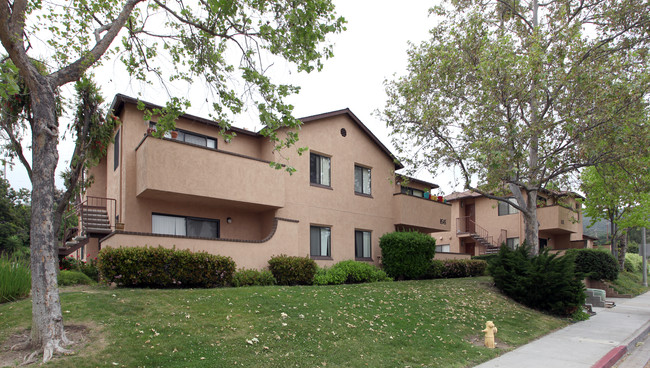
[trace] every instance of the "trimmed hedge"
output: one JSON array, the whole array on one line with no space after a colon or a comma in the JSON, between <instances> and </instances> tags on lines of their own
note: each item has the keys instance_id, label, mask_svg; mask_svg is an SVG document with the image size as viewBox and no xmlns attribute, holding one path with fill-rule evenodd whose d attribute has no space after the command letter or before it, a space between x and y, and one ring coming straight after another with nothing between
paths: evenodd
<instances>
[{"instance_id":1,"label":"trimmed hedge","mask_svg":"<svg viewBox=\"0 0 650 368\"><path fill-rule=\"evenodd\" d=\"M596 249L571 249L566 252L566 256L571 256L575 258L575 271L581 273L590 278L596 280L608 280L612 281L617 279L619 271L617 261L609 251Z\"/></svg>"},{"instance_id":2,"label":"trimmed hedge","mask_svg":"<svg viewBox=\"0 0 650 368\"><path fill-rule=\"evenodd\" d=\"M380 239L380 245L382 256L382 262L383 268L388 276L397 279L419 279L425 277L430 268L431 262L435 254L435 239L429 235L417 232L391 232L383 235Z\"/></svg>"},{"instance_id":3,"label":"trimmed hedge","mask_svg":"<svg viewBox=\"0 0 650 368\"><path fill-rule=\"evenodd\" d=\"M337 263L329 269L323 268L318 270L314 278L314 285L329 285L373 282L384 281L388 281L392 280L384 271L371 264L350 260L346 260Z\"/></svg>"},{"instance_id":4,"label":"trimmed hedge","mask_svg":"<svg viewBox=\"0 0 650 368\"><path fill-rule=\"evenodd\" d=\"M261 270L261 271L253 269L241 269L234 274L232 283L234 287L251 286L270 286L276 284L276 280L270 270Z\"/></svg>"},{"instance_id":5,"label":"trimmed hedge","mask_svg":"<svg viewBox=\"0 0 650 368\"><path fill-rule=\"evenodd\" d=\"M159 247L136 247L132 248L104 248L98 255L98 266L102 279L110 283L114 282L123 286L166 288L175 287L189 288L194 287L208 288L212 287L225 286L231 283L236 267L235 262L229 257L214 255L203 252L193 253L188 250L178 250Z\"/></svg>"},{"instance_id":6,"label":"trimmed hedge","mask_svg":"<svg viewBox=\"0 0 650 368\"><path fill-rule=\"evenodd\" d=\"M57 278L59 287L60 286L85 285L89 285L95 283L92 279L81 271L71 270L61 270Z\"/></svg>"},{"instance_id":7,"label":"trimmed hedge","mask_svg":"<svg viewBox=\"0 0 650 368\"><path fill-rule=\"evenodd\" d=\"M79 260L72 257L66 257L61 259L59 263L59 270L76 270L82 272L95 282L99 281L99 272L97 266L97 258L86 261Z\"/></svg>"},{"instance_id":8,"label":"trimmed hedge","mask_svg":"<svg viewBox=\"0 0 650 368\"><path fill-rule=\"evenodd\" d=\"M542 250L538 256L530 256L530 247L525 243L514 251L503 245L496 260L489 264L489 272L493 277L496 287L502 292L516 301L532 308L563 316L569 316L575 313L584 303L585 299L584 286L581 280L583 275L576 273L574 259L570 256L557 256L557 254L549 254L547 249Z\"/></svg>"},{"instance_id":9,"label":"trimmed hedge","mask_svg":"<svg viewBox=\"0 0 650 368\"><path fill-rule=\"evenodd\" d=\"M307 257L303 257L289 256L282 254L278 256L274 256L268 261L269 265L269 269L275 278L278 285L311 285L318 268L314 260Z\"/></svg>"},{"instance_id":10,"label":"trimmed hedge","mask_svg":"<svg viewBox=\"0 0 650 368\"><path fill-rule=\"evenodd\" d=\"M433 260L427 274L427 278L452 278L475 277L484 275L489 263L483 260L475 260L459 259L457 260Z\"/></svg>"}]
</instances>

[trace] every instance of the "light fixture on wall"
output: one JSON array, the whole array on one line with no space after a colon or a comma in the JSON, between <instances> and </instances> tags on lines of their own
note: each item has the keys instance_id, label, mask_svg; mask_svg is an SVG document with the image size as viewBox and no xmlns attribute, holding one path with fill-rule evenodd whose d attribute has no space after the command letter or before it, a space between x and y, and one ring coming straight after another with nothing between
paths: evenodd
<instances>
[{"instance_id":1,"label":"light fixture on wall","mask_svg":"<svg viewBox=\"0 0 650 368\"><path fill-rule=\"evenodd\" d=\"M232 222L232 218L231 217L227 217L226 221L227 221L228 224L231 224Z\"/></svg>"}]
</instances>

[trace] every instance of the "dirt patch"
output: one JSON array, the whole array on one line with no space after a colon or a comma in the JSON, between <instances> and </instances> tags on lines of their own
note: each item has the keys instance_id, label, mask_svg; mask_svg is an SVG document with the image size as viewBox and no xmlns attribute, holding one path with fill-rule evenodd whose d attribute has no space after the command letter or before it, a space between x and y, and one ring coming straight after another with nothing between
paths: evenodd
<instances>
[{"instance_id":1,"label":"dirt patch","mask_svg":"<svg viewBox=\"0 0 650 368\"><path fill-rule=\"evenodd\" d=\"M66 347L74 352L75 355L82 356L88 355L92 351L97 351L102 349L105 345L105 340L100 328L91 323L80 325L65 325L65 329L66 337L74 343ZM33 352L33 348L29 347L11 350L12 347L24 343L30 337L30 329L26 329L10 335L0 346L0 367L14 367L20 365L24 360L28 356ZM42 355L41 355L34 364L41 364ZM67 357L58 355L52 359L64 359ZM92 344L92 349L89 348L88 344Z\"/></svg>"},{"instance_id":2,"label":"dirt patch","mask_svg":"<svg viewBox=\"0 0 650 368\"><path fill-rule=\"evenodd\" d=\"M475 346L480 347L478 346L483 347L485 339L483 335L474 335L466 338L466 340ZM512 347L495 337L495 348L501 350L510 350Z\"/></svg>"}]
</instances>

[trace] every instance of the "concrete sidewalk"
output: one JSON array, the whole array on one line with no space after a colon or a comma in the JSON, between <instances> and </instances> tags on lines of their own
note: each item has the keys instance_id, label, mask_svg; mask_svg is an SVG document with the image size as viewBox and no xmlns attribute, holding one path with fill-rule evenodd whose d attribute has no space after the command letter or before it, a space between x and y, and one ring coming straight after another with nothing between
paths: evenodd
<instances>
[{"instance_id":1,"label":"concrete sidewalk","mask_svg":"<svg viewBox=\"0 0 650 368\"><path fill-rule=\"evenodd\" d=\"M598 313L587 321L576 323L541 338L476 367L484 368L495 367L524 367L531 368L538 367L542 368L555 367L571 368L610 367L628 351L633 349L636 343L644 339L650 330L650 292L631 299L607 298L616 302L616 308L593 308Z\"/></svg>"}]
</instances>

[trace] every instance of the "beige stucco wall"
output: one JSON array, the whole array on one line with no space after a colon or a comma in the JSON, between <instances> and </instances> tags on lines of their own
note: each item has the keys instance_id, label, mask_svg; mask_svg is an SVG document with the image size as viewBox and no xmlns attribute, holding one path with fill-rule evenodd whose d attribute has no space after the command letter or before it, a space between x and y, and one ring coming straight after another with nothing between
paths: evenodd
<instances>
[{"instance_id":1,"label":"beige stucco wall","mask_svg":"<svg viewBox=\"0 0 650 368\"><path fill-rule=\"evenodd\" d=\"M486 230L497 244L503 229L507 238L519 238L521 245L525 238L524 222L521 213L498 216L498 202L481 196L474 198L465 198L451 201L452 207L451 213L452 221L450 232L432 234L436 239L436 244L450 244L450 252L464 253L469 249L463 244L475 242L472 238L462 235L457 235L457 219L466 216L465 208L469 204L475 204L475 209L476 224ZM580 212L556 204L550 197L546 207L538 208L538 220L540 224L539 238L548 239L548 247L552 249L565 249L573 246L571 241L582 240L583 233L582 228L582 216ZM566 207L577 208L575 198L565 197L561 200ZM477 246L474 254L479 254L481 250Z\"/></svg>"},{"instance_id":2,"label":"beige stucco wall","mask_svg":"<svg viewBox=\"0 0 650 368\"><path fill-rule=\"evenodd\" d=\"M371 256L374 263L380 264L379 238L385 233L394 231L397 223L437 230L449 230L451 223L449 205L393 194L400 191L395 179L393 160L345 113L305 123L300 129L299 143L277 154L267 139L241 133L229 143L225 142L214 127L183 118L177 120L177 128L209 136L217 140L217 150L195 147L175 141L145 137L148 125L136 107L127 103L121 112L121 161L118 170L113 170L113 145L109 146L105 167L106 196L118 199L117 208L126 233L111 236L102 242L102 246L152 245L151 239L164 246L174 245L223 254L250 259L241 262L248 267L264 266L270 255L282 253L305 256L310 254L309 238L310 224L331 227L331 259L317 259L318 264L329 265L342 260L355 258L354 230L370 231L372 242ZM128 233L150 233L152 213L220 219L221 237L255 241L262 239L272 230L275 217L293 219L290 235L284 235L276 240L277 235L264 246L254 243L237 243L227 245L222 241L153 236L145 237ZM331 188L311 185L309 178L309 151L331 157ZM371 197L354 193L354 164L371 168ZM275 161L297 168L293 175L270 168L268 161ZM308 147L308 151L299 156L295 147ZM341 136L341 128L346 130L346 137ZM232 224L225 222L228 217L232 218ZM413 187L424 186L414 182Z\"/></svg>"},{"instance_id":3,"label":"beige stucco wall","mask_svg":"<svg viewBox=\"0 0 650 368\"><path fill-rule=\"evenodd\" d=\"M146 246L160 246L170 249L174 248L178 250L189 250L193 252L206 252L231 257L236 263L237 268L265 269L268 265L268 261L273 255L285 254L293 256L307 256L294 240L301 224L295 222L278 220L277 227L274 232L267 234L268 240L261 242L250 242L188 238L129 234L113 234L102 241L102 248L110 247L114 248Z\"/></svg>"}]
</instances>

